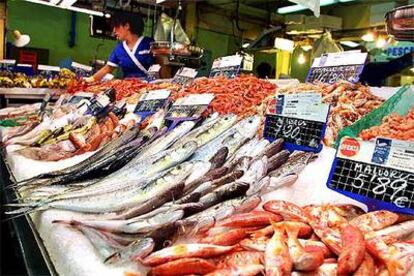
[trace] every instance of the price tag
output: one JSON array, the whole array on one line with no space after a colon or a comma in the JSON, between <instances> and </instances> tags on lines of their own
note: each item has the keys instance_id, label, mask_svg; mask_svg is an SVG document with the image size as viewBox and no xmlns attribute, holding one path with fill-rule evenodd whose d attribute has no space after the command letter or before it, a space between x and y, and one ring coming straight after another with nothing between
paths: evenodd
<instances>
[{"instance_id":1,"label":"price tag","mask_svg":"<svg viewBox=\"0 0 414 276\"><path fill-rule=\"evenodd\" d=\"M232 56L228 56L219 58L214 60L210 73L210 77L223 76L227 78L235 78L239 74L241 66L243 59L243 57L238 55L234 55Z\"/></svg>"},{"instance_id":2,"label":"price tag","mask_svg":"<svg viewBox=\"0 0 414 276\"><path fill-rule=\"evenodd\" d=\"M14 67L16 63L16 60L8 59L3 59L1 60L0 61L0 70L3 71L13 71Z\"/></svg>"},{"instance_id":3,"label":"price tag","mask_svg":"<svg viewBox=\"0 0 414 276\"><path fill-rule=\"evenodd\" d=\"M47 71L56 72L60 72L60 67L56 66L42 65L38 65L38 68L37 69L41 71Z\"/></svg>"},{"instance_id":4,"label":"price tag","mask_svg":"<svg viewBox=\"0 0 414 276\"><path fill-rule=\"evenodd\" d=\"M325 54L321 57L315 59L307 75L306 82L314 82L318 81L320 82L332 84L339 80L345 80L354 83L358 82L359 76L362 72L366 58L367 58L367 53L363 53L352 51L347 52Z\"/></svg>"},{"instance_id":5,"label":"price tag","mask_svg":"<svg viewBox=\"0 0 414 276\"><path fill-rule=\"evenodd\" d=\"M161 66L158 64L154 64L150 66L148 70L147 81L152 81L160 78L160 74Z\"/></svg>"},{"instance_id":6,"label":"price tag","mask_svg":"<svg viewBox=\"0 0 414 276\"><path fill-rule=\"evenodd\" d=\"M71 66L75 73L78 77L85 77L90 76L93 72L93 68L90 66L75 62L73 62L72 61Z\"/></svg>"},{"instance_id":7,"label":"price tag","mask_svg":"<svg viewBox=\"0 0 414 276\"><path fill-rule=\"evenodd\" d=\"M69 100L67 101L71 104L73 104L78 105L78 104L82 102L80 101L87 100L89 101L94 95L93 93L79 92L75 95L71 96Z\"/></svg>"},{"instance_id":8,"label":"price tag","mask_svg":"<svg viewBox=\"0 0 414 276\"><path fill-rule=\"evenodd\" d=\"M206 110L208 106L214 98L214 94L192 94L194 95L189 95L185 97L177 99L168 111L166 117L173 120L175 119L196 118L200 117L201 114Z\"/></svg>"},{"instance_id":9,"label":"price tag","mask_svg":"<svg viewBox=\"0 0 414 276\"><path fill-rule=\"evenodd\" d=\"M194 80L198 73L195 69L190 68L186 67L183 67L176 73L172 81L172 82L184 85Z\"/></svg>"},{"instance_id":10,"label":"price tag","mask_svg":"<svg viewBox=\"0 0 414 276\"><path fill-rule=\"evenodd\" d=\"M321 140L323 139L326 127L326 123L329 111L329 105L321 103L321 95L318 93L303 93L297 94L277 95L276 114L267 114L264 131L264 137L271 141L282 137L285 141L285 147L290 150L297 150L319 152L322 148Z\"/></svg>"},{"instance_id":11,"label":"price tag","mask_svg":"<svg viewBox=\"0 0 414 276\"><path fill-rule=\"evenodd\" d=\"M171 91L167 89L160 89L158 90L154 90L149 92L142 95L137 104L134 110L135 115L136 114L144 114L148 115L154 113L159 109L165 107L166 103L167 105L168 98L170 95Z\"/></svg>"},{"instance_id":12,"label":"price tag","mask_svg":"<svg viewBox=\"0 0 414 276\"><path fill-rule=\"evenodd\" d=\"M386 138L377 138L375 142L365 141L358 139L348 137L344 137L339 146L332 166L327 184L329 188L346 195L366 204L370 210L383 209L414 215L414 143L410 142L394 140Z\"/></svg>"},{"instance_id":13,"label":"price tag","mask_svg":"<svg viewBox=\"0 0 414 276\"><path fill-rule=\"evenodd\" d=\"M90 104L88 108L89 110L88 114L89 113L95 116L99 114L105 113L105 112L109 107L110 103L111 103L115 101L115 89L111 88L95 97L94 97L90 100Z\"/></svg>"}]
</instances>

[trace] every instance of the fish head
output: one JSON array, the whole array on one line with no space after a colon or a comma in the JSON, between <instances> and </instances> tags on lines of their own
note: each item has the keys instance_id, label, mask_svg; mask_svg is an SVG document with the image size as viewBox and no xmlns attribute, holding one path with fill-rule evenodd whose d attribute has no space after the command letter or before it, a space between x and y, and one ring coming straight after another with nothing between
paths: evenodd
<instances>
[{"instance_id":1,"label":"fish head","mask_svg":"<svg viewBox=\"0 0 414 276\"><path fill-rule=\"evenodd\" d=\"M236 123L237 119L237 115L233 114L228 114L220 118L220 124L225 127L229 127Z\"/></svg>"},{"instance_id":2,"label":"fish head","mask_svg":"<svg viewBox=\"0 0 414 276\"><path fill-rule=\"evenodd\" d=\"M244 137L248 138L252 138L257 133L261 120L260 116L259 115L255 115L246 118L239 122L238 129L238 130Z\"/></svg>"},{"instance_id":3,"label":"fish head","mask_svg":"<svg viewBox=\"0 0 414 276\"><path fill-rule=\"evenodd\" d=\"M184 159L185 159L193 154L197 148L197 142L195 141L190 141L173 150L171 154L171 157L173 160L178 162L183 160Z\"/></svg>"},{"instance_id":4,"label":"fish head","mask_svg":"<svg viewBox=\"0 0 414 276\"><path fill-rule=\"evenodd\" d=\"M166 113L166 111L162 109L160 109L147 120L149 120L148 127L147 125L146 129L153 127L156 127L157 129L161 129L164 124Z\"/></svg>"},{"instance_id":5,"label":"fish head","mask_svg":"<svg viewBox=\"0 0 414 276\"><path fill-rule=\"evenodd\" d=\"M190 174L194 166L194 163L192 162L185 162L175 166L175 167L171 169L170 174L175 177L182 176L186 177L187 176Z\"/></svg>"}]
</instances>

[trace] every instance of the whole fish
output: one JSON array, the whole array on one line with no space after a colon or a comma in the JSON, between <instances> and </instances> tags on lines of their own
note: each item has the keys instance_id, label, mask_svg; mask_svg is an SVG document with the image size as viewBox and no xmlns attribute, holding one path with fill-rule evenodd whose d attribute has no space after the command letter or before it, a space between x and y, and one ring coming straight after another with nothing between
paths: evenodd
<instances>
[{"instance_id":1,"label":"whole fish","mask_svg":"<svg viewBox=\"0 0 414 276\"><path fill-rule=\"evenodd\" d=\"M148 233L169 225L173 224L183 216L183 210L173 211L174 212L163 213L147 219L139 220L135 221L125 220L81 220L83 221L75 220L56 220L52 223L61 223L70 225L75 226L80 225L86 227L98 229L115 233L124 233L133 234L144 233Z\"/></svg>"},{"instance_id":2,"label":"whole fish","mask_svg":"<svg viewBox=\"0 0 414 276\"><path fill-rule=\"evenodd\" d=\"M260 159L257 159L252 162L249 167L238 181L247 183L252 184L257 181L261 180L262 178L266 176L267 172L267 165L268 161L266 156L264 156Z\"/></svg>"},{"instance_id":3,"label":"whole fish","mask_svg":"<svg viewBox=\"0 0 414 276\"><path fill-rule=\"evenodd\" d=\"M270 158L268 160L268 164L267 173L269 173L277 169L281 166L286 163L288 159L290 154L289 151L285 150L282 150L274 155Z\"/></svg>"},{"instance_id":4,"label":"whole fish","mask_svg":"<svg viewBox=\"0 0 414 276\"><path fill-rule=\"evenodd\" d=\"M184 258L209 258L225 254L233 250L235 248L232 246L220 246L205 244L180 244L171 247L165 248L159 251L153 253L144 259L143 262L144 265L153 266L159 265L165 263L179 259Z\"/></svg>"},{"instance_id":5,"label":"whole fish","mask_svg":"<svg viewBox=\"0 0 414 276\"><path fill-rule=\"evenodd\" d=\"M94 229L80 225L73 225L74 227L80 231L87 237L101 257L104 260L118 251L122 249L122 245L113 241Z\"/></svg>"},{"instance_id":6,"label":"whole fish","mask_svg":"<svg viewBox=\"0 0 414 276\"><path fill-rule=\"evenodd\" d=\"M190 141L196 141L199 148L200 147L211 141L218 136L230 128L237 120L237 116L233 114L227 114L227 115L220 117L216 120L211 121L203 124L198 128L191 132L185 136L173 146L179 146L183 143Z\"/></svg>"},{"instance_id":7,"label":"whole fish","mask_svg":"<svg viewBox=\"0 0 414 276\"><path fill-rule=\"evenodd\" d=\"M209 160L217 151L223 147L227 147L231 156L247 139L252 138L256 133L258 129L260 122L260 116L252 116L242 120L220 135L219 136L203 146L196 151L192 159L197 160Z\"/></svg>"},{"instance_id":8,"label":"whole fish","mask_svg":"<svg viewBox=\"0 0 414 276\"><path fill-rule=\"evenodd\" d=\"M270 177L269 179L269 183L267 186L262 189L262 194L274 191L280 188L285 186L289 186L293 184L297 181L298 177L298 175L296 174L291 174L283 177L276 178Z\"/></svg>"},{"instance_id":9,"label":"whole fish","mask_svg":"<svg viewBox=\"0 0 414 276\"><path fill-rule=\"evenodd\" d=\"M110 255L106 258L104 262L112 264L117 263L123 263L127 261L138 261L147 256L152 252L155 246L155 241L151 238L143 238L135 241L130 244L124 248Z\"/></svg>"},{"instance_id":10,"label":"whole fish","mask_svg":"<svg viewBox=\"0 0 414 276\"><path fill-rule=\"evenodd\" d=\"M270 276L275 275L279 276L282 275L290 275L292 270L293 265L292 260L290 256L288 247L286 243L285 232L283 224L271 223L274 227L274 232L273 236L268 243L266 247L265 254L265 265L266 275Z\"/></svg>"},{"instance_id":11,"label":"whole fish","mask_svg":"<svg viewBox=\"0 0 414 276\"><path fill-rule=\"evenodd\" d=\"M159 265L151 269L151 275L155 276L180 275L200 274L203 275L212 271L216 269L215 264L211 261L200 258L183 258L176 260Z\"/></svg>"},{"instance_id":12,"label":"whole fish","mask_svg":"<svg viewBox=\"0 0 414 276\"><path fill-rule=\"evenodd\" d=\"M272 157L283 149L283 145L284 141L282 138L280 138L273 141L273 142L266 146L266 147L264 150L264 155L265 155L269 158L271 158Z\"/></svg>"},{"instance_id":13,"label":"whole fish","mask_svg":"<svg viewBox=\"0 0 414 276\"><path fill-rule=\"evenodd\" d=\"M226 268L216 270L210 273L204 275L209 276L217 276L227 275L248 276L253 276L260 275L263 273L264 269L263 265L259 264L249 264L251 265L230 266Z\"/></svg>"},{"instance_id":14,"label":"whole fish","mask_svg":"<svg viewBox=\"0 0 414 276\"><path fill-rule=\"evenodd\" d=\"M291 154L287 161L287 162L277 169L271 172L270 173L269 175L276 178L285 176L293 173L298 174L306 167L306 165L315 160L318 156L313 153L299 152L293 152L295 153Z\"/></svg>"},{"instance_id":15,"label":"whole fish","mask_svg":"<svg viewBox=\"0 0 414 276\"><path fill-rule=\"evenodd\" d=\"M195 122L193 121L185 121L163 136L154 141L149 147L142 152L140 154L140 158L144 158L160 152L166 149L170 146L181 137L187 133L195 126Z\"/></svg>"},{"instance_id":16,"label":"whole fish","mask_svg":"<svg viewBox=\"0 0 414 276\"><path fill-rule=\"evenodd\" d=\"M201 203L207 208L229 199L239 196L245 195L245 194L249 187L249 184L241 182L234 182L225 185L216 189L212 192L200 198L199 202Z\"/></svg>"}]
</instances>

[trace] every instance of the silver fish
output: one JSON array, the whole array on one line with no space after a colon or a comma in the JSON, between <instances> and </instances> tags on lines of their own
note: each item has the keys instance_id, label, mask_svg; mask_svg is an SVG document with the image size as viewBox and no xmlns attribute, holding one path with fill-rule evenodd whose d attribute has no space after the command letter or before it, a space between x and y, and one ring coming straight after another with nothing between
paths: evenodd
<instances>
[{"instance_id":1,"label":"silver fish","mask_svg":"<svg viewBox=\"0 0 414 276\"><path fill-rule=\"evenodd\" d=\"M155 241L151 238L144 238L136 240L129 245L107 257L104 262L112 264L117 263L123 263L129 261L138 261L144 258L150 254L153 250L155 246Z\"/></svg>"},{"instance_id":2,"label":"silver fish","mask_svg":"<svg viewBox=\"0 0 414 276\"><path fill-rule=\"evenodd\" d=\"M313 153L301 152L295 152L290 155L290 156L285 164L284 164L279 168L270 173L269 175L274 178L283 177L292 174L299 174L306 166L308 164L313 161L317 158L317 155Z\"/></svg>"},{"instance_id":3,"label":"silver fish","mask_svg":"<svg viewBox=\"0 0 414 276\"><path fill-rule=\"evenodd\" d=\"M208 161L220 148L227 147L229 151L229 155L231 155L248 139L252 138L256 133L258 129L260 122L260 116L252 116L242 120L223 133L213 140L208 143L197 150L192 158L193 160L197 160Z\"/></svg>"},{"instance_id":4,"label":"silver fish","mask_svg":"<svg viewBox=\"0 0 414 276\"><path fill-rule=\"evenodd\" d=\"M181 210L159 214L151 218L133 221L129 220L84 220L80 221L74 220L56 220L52 223L60 223L72 225L81 225L87 227L98 229L115 233L126 233L130 234L147 233L151 232L174 223L183 217L184 212Z\"/></svg>"}]
</instances>

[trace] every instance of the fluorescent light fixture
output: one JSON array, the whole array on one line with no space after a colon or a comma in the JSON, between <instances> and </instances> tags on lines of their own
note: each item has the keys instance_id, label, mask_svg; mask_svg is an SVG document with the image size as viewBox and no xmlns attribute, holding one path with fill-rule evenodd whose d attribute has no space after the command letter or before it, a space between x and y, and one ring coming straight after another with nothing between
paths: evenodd
<instances>
[{"instance_id":1,"label":"fluorescent light fixture","mask_svg":"<svg viewBox=\"0 0 414 276\"><path fill-rule=\"evenodd\" d=\"M358 47L360 44L353 41L340 41L340 44L344 45L348 47L353 48Z\"/></svg>"},{"instance_id":2,"label":"fluorescent light fixture","mask_svg":"<svg viewBox=\"0 0 414 276\"><path fill-rule=\"evenodd\" d=\"M274 47L280 50L289 51L289 52L293 52L294 48L294 41L282 38L277 38L279 37L275 38L275 42Z\"/></svg>"},{"instance_id":3,"label":"fluorescent light fixture","mask_svg":"<svg viewBox=\"0 0 414 276\"><path fill-rule=\"evenodd\" d=\"M312 49L313 48L312 45L302 45L301 48L305 51L307 52L308 51Z\"/></svg>"},{"instance_id":4,"label":"fluorescent light fixture","mask_svg":"<svg viewBox=\"0 0 414 276\"><path fill-rule=\"evenodd\" d=\"M277 13L282 14L292 13L295 12L305 10L308 8L300 4L296 5L288 6L277 9ZM348 2L357 1L355 0L321 0L320 2L320 6L326 6L342 2Z\"/></svg>"},{"instance_id":5,"label":"fluorescent light fixture","mask_svg":"<svg viewBox=\"0 0 414 276\"><path fill-rule=\"evenodd\" d=\"M70 5L66 6L63 6L64 1L65 2L68 4L72 2L74 3L77 1L71 0L64 0L61 5L58 6L50 2L39 0L27 0L25 1L37 4L40 4L53 7L60 8L77 12L79 12L91 15L100 16L104 16L104 13L102 12L86 9L84 8L74 7Z\"/></svg>"},{"instance_id":6,"label":"fluorescent light fixture","mask_svg":"<svg viewBox=\"0 0 414 276\"><path fill-rule=\"evenodd\" d=\"M70 6L72 7L68 7L65 9L77 12L85 13L90 15L101 16L101 17L105 15L104 14L103 12L91 10L83 8L76 7Z\"/></svg>"},{"instance_id":7,"label":"fluorescent light fixture","mask_svg":"<svg viewBox=\"0 0 414 276\"><path fill-rule=\"evenodd\" d=\"M59 6L63 8L69 7L71 6L76 2L78 1L76 0L63 0Z\"/></svg>"}]
</instances>

